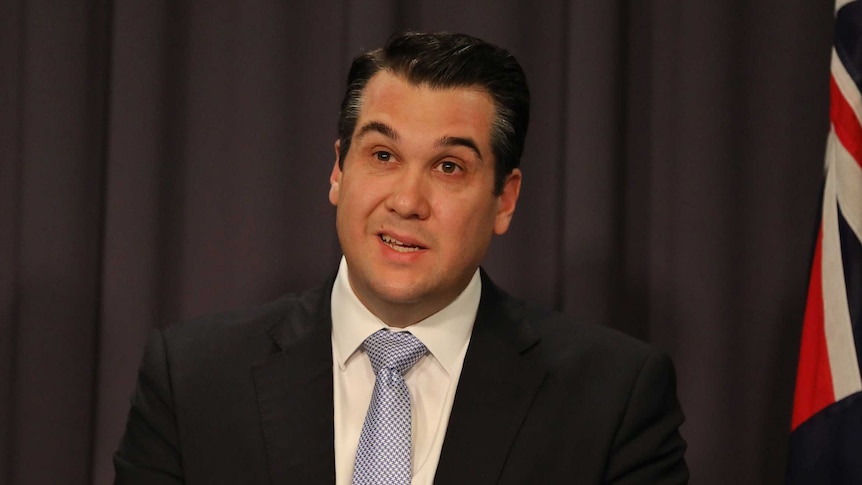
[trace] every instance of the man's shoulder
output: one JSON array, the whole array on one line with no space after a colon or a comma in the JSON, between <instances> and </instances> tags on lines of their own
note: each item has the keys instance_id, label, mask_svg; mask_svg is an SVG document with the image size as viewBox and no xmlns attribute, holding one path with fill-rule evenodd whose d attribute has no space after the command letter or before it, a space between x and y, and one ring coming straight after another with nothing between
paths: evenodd
<instances>
[{"instance_id":1,"label":"man's shoulder","mask_svg":"<svg viewBox=\"0 0 862 485\"><path fill-rule=\"evenodd\" d=\"M555 358L576 357L640 361L655 353L661 353L651 345L645 342L611 327L586 321L568 314L513 297L487 280L482 283L488 286L485 296L490 304L495 305L502 313L522 327L520 331L534 334L541 352Z\"/></svg>"},{"instance_id":2,"label":"man's shoulder","mask_svg":"<svg viewBox=\"0 0 862 485\"><path fill-rule=\"evenodd\" d=\"M483 332L497 333L512 341L517 341L524 362L530 362L546 369L552 381L558 384L553 388L568 392L575 389L591 389L595 395L625 395L646 370L650 373L656 372L672 382L674 373L673 365L668 355L654 346L608 326L587 322L567 314L530 303L511 296L488 280L483 281L484 308L480 308L483 315Z\"/></svg>"},{"instance_id":3,"label":"man's shoulder","mask_svg":"<svg viewBox=\"0 0 862 485\"><path fill-rule=\"evenodd\" d=\"M657 351L652 345L614 328L608 326L586 321L568 314L525 303L525 321L536 329L541 336L542 343L559 354L570 354L574 349L581 353L586 351L607 357L613 356L632 358L644 358Z\"/></svg>"},{"instance_id":4,"label":"man's shoulder","mask_svg":"<svg viewBox=\"0 0 862 485\"><path fill-rule=\"evenodd\" d=\"M522 332L531 332L534 344L521 355L525 358L539 363L547 372L548 378L546 391L555 395L579 395L587 402L594 402L596 407L616 407L621 414L627 405L627 398L639 382L647 382L651 386L665 390L670 389L668 396L673 395L675 384L675 373L671 359L666 352L648 343L608 326L582 321L567 314L531 304L509 297L505 304L509 306L509 312L520 324ZM586 396L593 396L594 401L589 401Z\"/></svg>"},{"instance_id":5,"label":"man's shoulder","mask_svg":"<svg viewBox=\"0 0 862 485\"><path fill-rule=\"evenodd\" d=\"M311 331L320 326L322 320L328 320L331 285L327 283L319 287L300 292L286 294L274 300L254 307L211 314L199 317L164 328L161 333L169 352L184 354L188 356L206 354L218 355L243 349L272 348L274 340L278 340L282 327L288 326L297 334Z\"/></svg>"}]
</instances>

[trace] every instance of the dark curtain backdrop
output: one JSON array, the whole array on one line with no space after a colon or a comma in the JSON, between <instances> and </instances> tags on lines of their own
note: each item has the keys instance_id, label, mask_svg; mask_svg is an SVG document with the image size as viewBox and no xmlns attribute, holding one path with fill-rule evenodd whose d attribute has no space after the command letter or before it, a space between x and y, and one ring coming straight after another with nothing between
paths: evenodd
<instances>
[{"instance_id":1,"label":"dark curtain backdrop","mask_svg":"<svg viewBox=\"0 0 862 485\"><path fill-rule=\"evenodd\" d=\"M828 77L832 16L832 0L627 1L447 0L430 1L284 0L4 0L0 6L0 416L0 484L106 484L112 479L111 455L121 435L145 337L153 327L171 325L193 316L262 303L283 293L319 284L336 266L340 254L327 195L339 101L349 60L361 50L380 46L392 31L404 28L468 32L509 48L526 66L534 98L533 119L523 160L524 186L512 231L494 242L485 269L509 292L630 333L672 354L677 367L694 484L772 484L783 478L796 361L828 125Z\"/></svg>"}]
</instances>

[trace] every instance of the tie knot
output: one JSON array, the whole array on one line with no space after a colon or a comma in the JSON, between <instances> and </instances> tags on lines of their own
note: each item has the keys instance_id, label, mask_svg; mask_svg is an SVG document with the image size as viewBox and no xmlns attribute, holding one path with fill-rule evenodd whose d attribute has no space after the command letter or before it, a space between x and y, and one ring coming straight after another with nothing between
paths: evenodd
<instances>
[{"instance_id":1,"label":"tie knot","mask_svg":"<svg viewBox=\"0 0 862 485\"><path fill-rule=\"evenodd\" d=\"M385 329L381 329L365 339L364 346L371 362L375 374L379 373L380 369L392 369L403 375L408 370L428 351L425 345L416 337L408 332L392 332Z\"/></svg>"}]
</instances>

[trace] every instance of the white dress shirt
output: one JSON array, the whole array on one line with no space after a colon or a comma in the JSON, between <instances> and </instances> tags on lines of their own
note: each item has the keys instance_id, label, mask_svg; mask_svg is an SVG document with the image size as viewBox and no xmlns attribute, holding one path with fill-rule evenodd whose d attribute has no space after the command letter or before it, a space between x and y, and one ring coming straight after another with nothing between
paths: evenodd
<instances>
[{"instance_id":1,"label":"white dress shirt","mask_svg":"<svg viewBox=\"0 0 862 485\"><path fill-rule=\"evenodd\" d=\"M362 347L363 340L381 328L389 328L393 331L409 331L423 342L429 351L404 375L412 400L413 456L413 485L432 484L439 459L463 363L481 296L481 280L478 269L463 292L449 305L433 315L404 329L388 327L359 301L349 284L347 262L342 258L331 296L335 448L336 484L351 485L356 451L375 382L375 377L370 361Z\"/></svg>"}]
</instances>

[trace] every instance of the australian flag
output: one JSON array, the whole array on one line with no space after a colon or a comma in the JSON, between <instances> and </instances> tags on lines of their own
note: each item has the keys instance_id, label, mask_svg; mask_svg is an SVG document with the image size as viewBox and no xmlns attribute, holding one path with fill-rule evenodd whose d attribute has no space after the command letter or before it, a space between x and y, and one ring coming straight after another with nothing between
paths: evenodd
<instances>
[{"instance_id":1,"label":"australian flag","mask_svg":"<svg viewBox=\"0 0 862 485\"><path fill-rule=\"evenodd\" d=\"M810 276L796 384L786 480L788 484L862 484L862 380L860 376L860 350L862 346L862 194L862 55L862 0L838 0L835 7L834 42L831 59L830 94L830 125L825 160L825 181L820 223Z\"/></svg>"}]
</instances>

